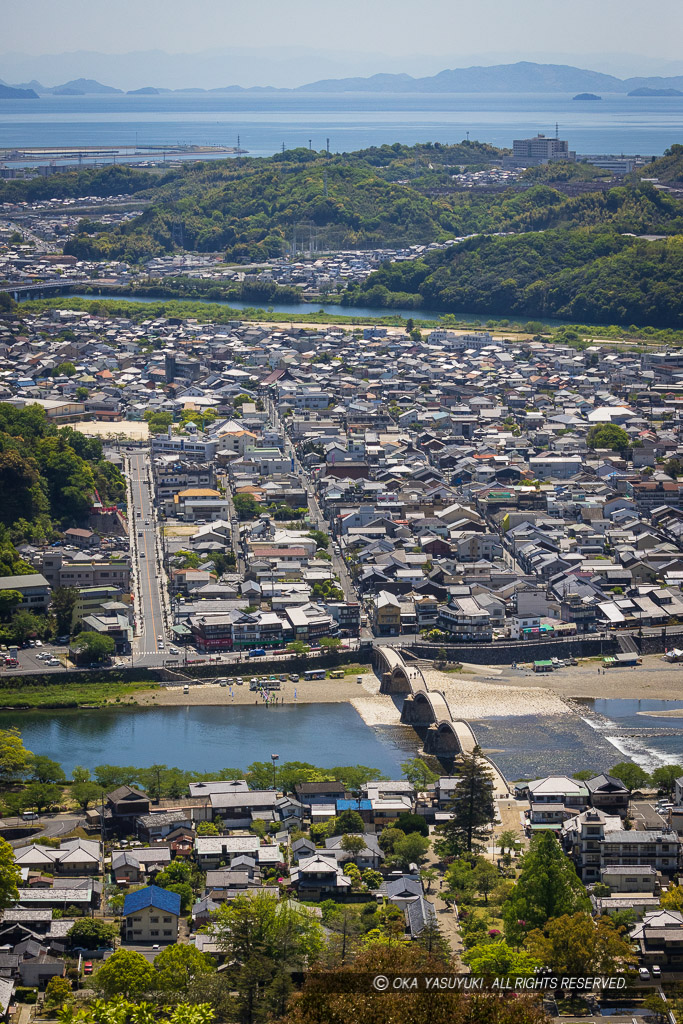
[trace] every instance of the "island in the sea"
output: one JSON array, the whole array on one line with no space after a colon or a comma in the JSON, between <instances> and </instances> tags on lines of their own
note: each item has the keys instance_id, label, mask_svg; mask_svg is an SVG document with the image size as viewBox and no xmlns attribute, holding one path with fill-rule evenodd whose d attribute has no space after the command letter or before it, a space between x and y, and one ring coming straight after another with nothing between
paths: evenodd
<instances>
[{"instance_id":1,"label":"island in the sea","mask_svg":"<svg viewBox=\"0 0 683 1024\"><path fill-rule=\"evenodd\" d=\"M640 87L629 92L627 95L631 97L654 97L683 96L683 91L673 88L660 88Z\"/></svg>"},{"instance_id":2,"label":"island in the sea","mask_svg":"<svg viewBox=\"0 0 683 1024\"><path fill-rule=\"evenodd\" d=\"M571 98L575 101L600 101L602 97L593 93L580 93Z\"/></svg>"}]
</instances>

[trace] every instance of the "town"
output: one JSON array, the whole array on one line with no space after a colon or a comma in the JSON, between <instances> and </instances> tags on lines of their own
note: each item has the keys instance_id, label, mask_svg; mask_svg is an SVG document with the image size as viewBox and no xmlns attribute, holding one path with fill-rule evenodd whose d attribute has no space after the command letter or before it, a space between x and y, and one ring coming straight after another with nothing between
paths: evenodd
<instances>
[{"instance_id":1,"label":"town","mask_svg":"<svg viewBox=\"0 0 683 1024\"><path fill-rule=\"evenodd\" d=\"M0 733L4 812L15 871L2 914L6 951L1 991L4 1013L37 998L44 1010L61 1006L75 987L130 997L130 970L142 992L167 985L183 998L204 1004L219 999L220 987L197 987L196 976L252 961L235 942L236 921L248 911L256 920L284 905L303 941L290 969L303 968L316 944L352 943L361 959L370 935L400 939L403 950L438 949L447 962L475 975L568 972L562 937L569 928L593 929L613 950L609 961L585 953L579 973L631 973L656 1009L660 982L677 978L682 937L683 769L674 762L648 772L617 754L608 768L516 781L480 748L466 703L475 691L493 715L512 692L531 703L555 677L596 673L603 688L648 664L677 666L683 608L680 352L651 345L642 351L570 330L552 336L540 324L521 329L326 324L322 326L145 315L144 306L110 315L93 299L89 310L57 305L7 311L0 325L0 406L3 434L19 453L30 430L46 444L59 437L93 467L98 485L79 499L53 489L52 500L66 502L58 530L14 533L16 571L3 574L3 685L16 703L36 685L61 690L111 678L110 693L141 677L180 703L237 706L348 699L388 711L420 744L393 780L363 765L332 770L279 759L216 773L167 768L63 768L8 729ZM7 511L16 523L31 493L17 462L3 458ZM542 1012L596 1012L595 996L545 994ZM540 863L553 872L557 913L533 904ZM189 981L162 981L180 962Z\"/></svg>"}]
</instances>

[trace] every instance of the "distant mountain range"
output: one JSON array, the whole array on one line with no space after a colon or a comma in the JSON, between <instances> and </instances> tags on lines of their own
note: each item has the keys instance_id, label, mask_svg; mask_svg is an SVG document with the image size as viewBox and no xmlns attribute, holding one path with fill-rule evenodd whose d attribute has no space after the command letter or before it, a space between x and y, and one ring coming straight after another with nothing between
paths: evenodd
<instances>
[{"instance_id":1,"label":"distant mountain range","mask_svg":"<svg viewBox=\"0 0 683 1024\"><path fill-rule=\"evenodd\" d=\"M246 88L234 85L211 89L189 88L172 90L151 86L129 91L128 95L154 95L172 92L193 92L198 93L272 91L319 93L342 93L353 92L376 93L582 93L594 92L627 94L642 96L678 95L683 86L683 75L668 77L635 77L624 79L594 71L563 65L518 62L518 63L444 70L435 75L417 78L406 74L377 74L372 76L320 80L292 89L280 90L267 86ZM122 94L123 90L104 85L91 78L78 78L54 87L46 87L36 80L13 87L0 81L0 98L35 98L38 94L64 96Z\"/></svg>"},{"instance_id":2,"label":"distant mountain range","mask_svg":"<svg viewBox=\"0 0 683 1024\"><path fill-rule=\"evenodd\" d=\"M121 94L123 90L104 85L93 79L80 78L52 87L46 87L36 80L14 86L10 86L3 82L0 83L0 98L38 98L38 94L49 95L75 96L86 95L111 94Z\"/></svg>"}]
</instances>

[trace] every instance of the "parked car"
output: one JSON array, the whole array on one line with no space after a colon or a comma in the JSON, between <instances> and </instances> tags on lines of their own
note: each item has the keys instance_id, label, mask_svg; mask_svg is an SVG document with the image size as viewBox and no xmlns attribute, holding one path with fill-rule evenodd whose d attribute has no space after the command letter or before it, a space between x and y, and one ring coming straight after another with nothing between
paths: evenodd
<instances>
[{"instance_id":1,"label":"parked car","mask_svg":"<svg viewBox=\"0 0 683 1024\"><path fill-rule=\"evenodd\" d=\"M653 965L650 969L653 978L661 978L661 967L658 965Z\"/></svg>"},{"instance_id":2,"label":"parked car","mask_svg":"<svg viewBox=\"0 0 683 1024\"><path fill-rule=\"evenodd\" d=\"M84 962L83 971L84 975L91 975L93 972L93 965L92 961L88 960Z\"/></svg>"},{"instance_id":3,"label":"parked car","mask_svg":"<svg viewBox=\"0 0 683 1024\"><path fill-rule=\"evenodd\" d=\"M639 978L642 980L649 980L651 976L648 968L644 967L639 967Z\"/></svg>"}]
</instances>

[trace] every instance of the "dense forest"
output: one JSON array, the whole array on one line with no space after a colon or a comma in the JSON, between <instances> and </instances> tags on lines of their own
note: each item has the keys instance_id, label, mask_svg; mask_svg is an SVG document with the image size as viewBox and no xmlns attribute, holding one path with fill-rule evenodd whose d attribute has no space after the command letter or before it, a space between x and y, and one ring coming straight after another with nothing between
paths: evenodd
<instances>
[{"instance_id":1,"label":"dense forest","mask_svg":"<svg viewBox=\"0 0 683 1024\"><path fill-rule=\"evenodd\" d=\"M93 501L95 488L105 502L119 502L125 499L125 483L118 469L103 458L102 441L84 435L68 427L58 428L48 423L43 409L35 404L20 410L7 403L0 403L0 568L0 576L33 571L17 555L15 545L27 541L38 543L51 540L63 529L79 524Z\"/></svg>"},{"instance_id":2,"label":"dense forest","mask_svg":"<svg viewBox=\"0 0 683 1024\"><path fill-rule=\"evenodd\" d=\"M424 259L409 263L387 264L357 287L346 291L341 301L352 304L479 312L487 314L512 314L559 317L581 322L642 323L666 327L683 327L683 240L679 237L654 242L628 237L603 229L560 229L515 236L472 238L454 248L427 255Z\"/></svg>"}]
</instances>

